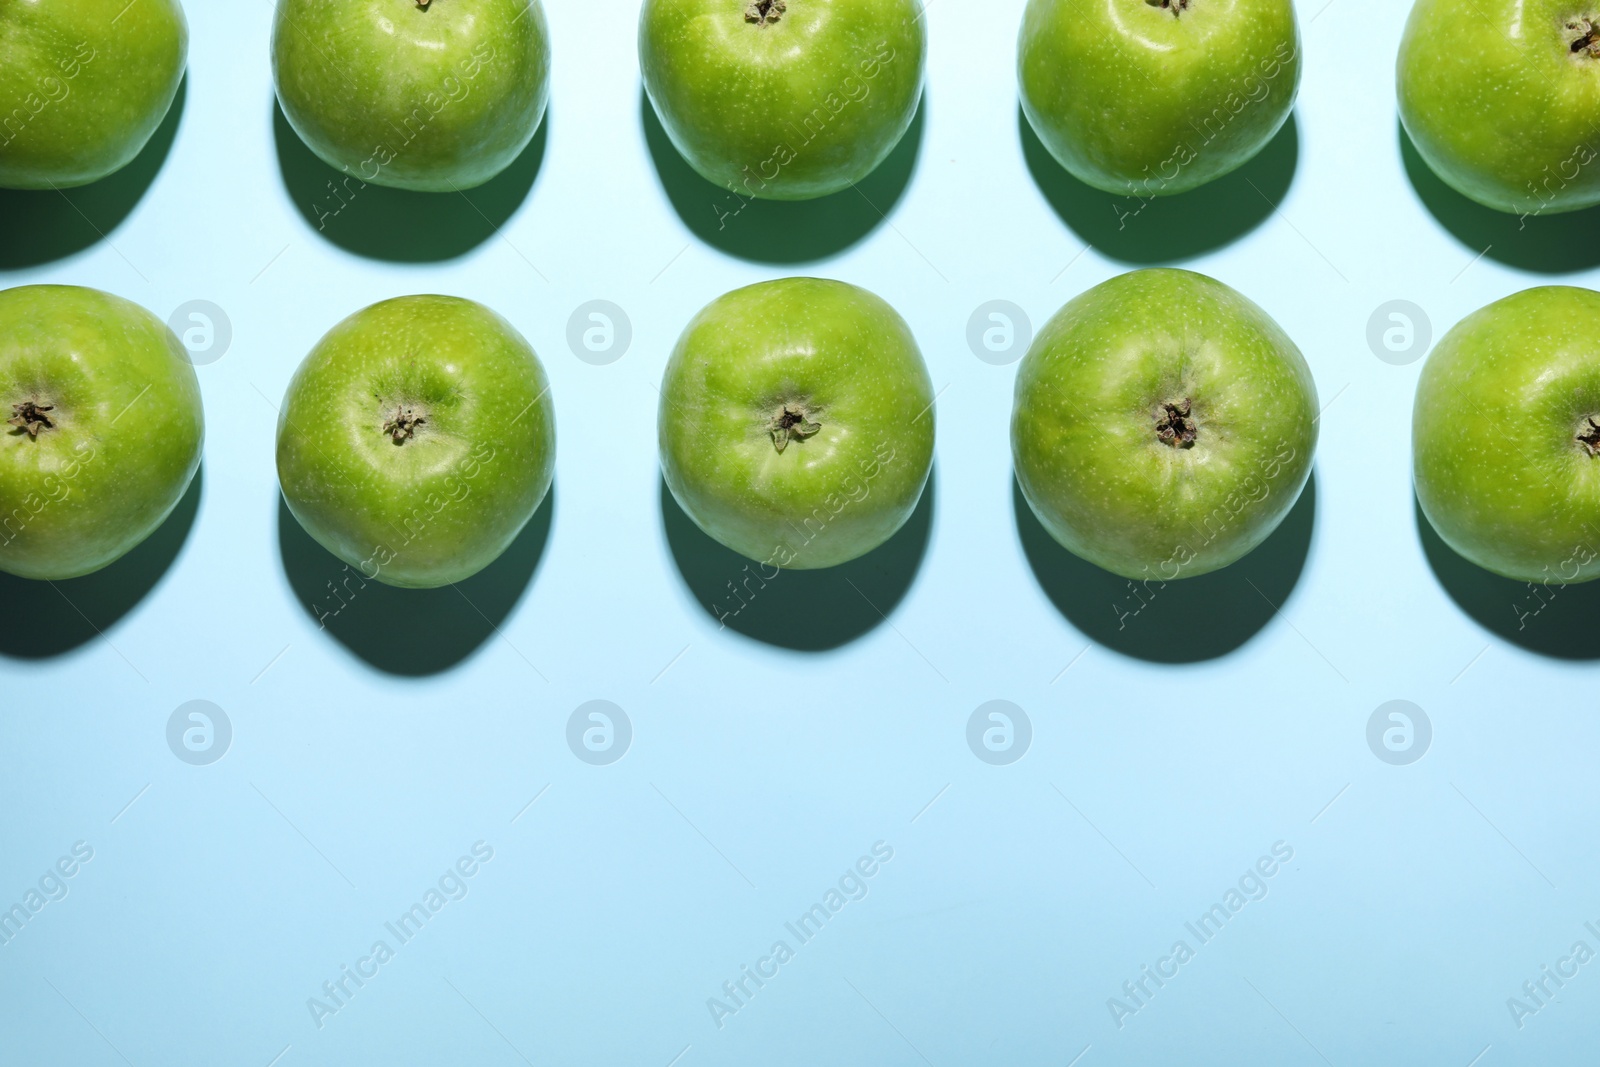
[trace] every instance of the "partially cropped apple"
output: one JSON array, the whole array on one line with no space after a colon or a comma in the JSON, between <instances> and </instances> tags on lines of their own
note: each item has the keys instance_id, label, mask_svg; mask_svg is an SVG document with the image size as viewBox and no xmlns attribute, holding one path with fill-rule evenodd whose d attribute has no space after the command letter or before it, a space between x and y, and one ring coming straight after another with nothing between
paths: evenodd
<instances>
[{"instance_id":1,"label":"partially cropped apple","mask_svg":"<svg viewBox=\"0 0 1600 1067\"><path fill-rule=\"evenodd\" d=\"M1600 4L1578 0L1417 0L1406 23L1396 67L1400 119L1420 155L1443 181L1467 197L1496 210L1521 214L1560 213L1600 203L1600 39Z\"/></svg>"},{"instance_id":2,"label":"partially cropped apple","mask_svg":"<svg viewBox=\"0 0 1600 1067\"><path fill-rule=\"evenodd\" d=\"M275 9L271 58L278 98L290 125L314 153L331 166L365 183L417 191L460 191L484 184L509 167L533 138L548 104L551 52L547 23L540 0L280 0Z\"/></svg>"},{"instance_id":3,"label":"partially cropped apple","mask_svg":"<svg viewBox=\"0 0 1600 1067\"><path fill-rule=\"evenodd\" d=\"M277 427L277 467L283 496L292 514L315 540L366 578L405 588L432 588L464 580L488 566L510 546L542 502L554 478L555 418L546 375L533 349L505 319L473 301L443 296L412 296L387 300L356 313L333 328L306 357L290 382Z\"/></svg>"},{"instance_id":4,"label":"partially cropped apple","mask_svg":"<svg viewBox=\"0 0 1600 1067\"><path fill-rule=\"evenodd\" d=\"M925 66L926 32L920 0L645 0L640 16L639 53L645 88L667 135L689 164L703 177L746 198L806 200L841 191L867 177L892 152L912 122L920 100Z\"/></svg>"},{"instance_id":5,"label":"partially cropped apple","mask_svg":"<svg viewBox=\"0 0 1600 1067\"><path fill-rule=\"evenodd\" d=\"M57 580L90 574L121 558L155 531L181 500L200 464L205 425L198 381L181 343L158 317L127 300L88 288L40 284L0 292L0 473L0 569L23 578Z\"/></svg>"},{"instance_id":6,"label":"partially cropped apple","mask_svg":"<svg viewBox=\"0 0 1600 1067\"><path fill-rule=\"evenodd\" d=\"M1295 344L1263 310L1233 289L1202 274L1155 268L1114 277L1067 303L1038 335L1018 370L1012 426L1014 468L1021 490L1043 526L1068 550L1106 570L1128 578L1167 581L1206 574L1231 564L1253 550L1275 530L1299 497L1311 470L1317 435L1317 394L1310 370Z\"/></svg>"},{"instance_id":7,"label":"partially cropped apple","mask_svg":"<svg viewBox=\"0 0 1600 1067\"><path fill-rule=\"evenodd\" d=\"M137 156L166 116L184 73L188 39L185 13L177 0L0 0L0 187L19 189L67 188L95 182L121 169Z\"/></svg>"},{"instance_id":8,"label":"partially cropped apple","mask_svg":"<svg viewBox=\"0 0 1600 1067\"><path fill-rule=\"evenodd\" d=\"M678 505L709 536L738 553L776 569L816 569L848 562L883 544L904 525L916 507L931 470L934 440L933 387L907 323L884 301L868 291L837 281L796 278L757 284L726 294L701 311L689 324L669 359L661 390L659 438L663 476Z\"/></svg>"},{"instance_id":9,"label":"partially cropped apple","mask_svg":"<svg viewBox=\"0 0 1600 1067\"><path fill-rule=\"evenodd\" d=\"M1486 306L1463 319L1435 347L1424 366L1415 396L1413 427L1415 489L1424 514L1447 545L1472 562L1502 576L1529 582L1570 583L1600 578L1600 342L1587 326L1600 312L1600 293L1576 287L1554 286L1529 289Z\"/></svg>"},{"instance_id":10,"label":"partially cropped apple","mask_svg":"<svg viewBox=\"0 0 1600 1067\"><path fill-rule=\"evenodd\" d=\"M1147 197L1183 193L1229 173L1256 156L1290 117L1301 71L1298 30L1291 0L1029 0L1019 36L1019 78L1022 109L1040 140L1058 162L1083 183L1111 193Z\"/></svg>"}]
</instances>

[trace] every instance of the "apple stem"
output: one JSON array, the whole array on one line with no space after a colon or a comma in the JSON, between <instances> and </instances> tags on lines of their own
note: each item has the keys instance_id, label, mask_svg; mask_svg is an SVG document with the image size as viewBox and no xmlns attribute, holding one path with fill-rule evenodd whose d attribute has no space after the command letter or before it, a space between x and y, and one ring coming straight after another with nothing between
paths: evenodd
<instances>
[{"instance_id":1,"label":"apple stem","mask_svg":"<svg viewBox=\"0 0 1600 1067\"><path fill-rule=\"evenodd\" d=\"M1180 17L1182 12L1190 6L1191 0L1145 0L1151 6L1159 7L1164 10L1170 10L1175 18Z\"/></svg>"},{"instance_id":2,"label":"apple stem","mask_svg":"<svg viewBox=\"0 0 1600 1067\"><path fill-rule=\"evenodd\" d=\"M1567 28L1580 34L1571 44L1570 49L1571 53L1576 54L1586 50L1591 57L1600 56L1600 29L1592 19L1581 18L1567 24Z\"/></svg>"},{"instance_id":3,"label":"apple stem","mask_svg":"<svg viewBox=\"0 0 1600 1067\"><path fill-rule=\"evenodd\" d=\"M822 424L808 420L808 413L803 406L792 408L786 404L772 419L768 427L775 449L779 454L783 453L792 440L806 440L820 431Z\"/></svg>"},{"instance_id":4,"label":"apple stem","mask_svg":"<svg viewBox=\"0 0 1600 1067\"><path fill-rule=\"evenodd\" d=\"M1192 448L1197 438L1197 426L1190 418L1192 410L1191 400L1186 398L1180 403L1165 402L1162 406L1162 415L1156 426L1157 438L1172 448Z\"/></svg>"},{"instance_id":5,"label":"apple stem","mask_svg":"<svg viewBox=\"0 0 1600 1067\"><path fill-rule=\"evenodd\" d=\"M54 429L54 423L46 413L55 410L53 405L41 404L34 400L12 405L14 416L7 421L9 425L16 427L18 431L27 433L31 439L37 439L41 430Z\"/></svg>"},{"instance_id":6,"label":"apple stem","mask_svg":"<svg viewBox=\"0 0 1600 1067\"><path fill-rule=\"evenodd\" d=\"M753 0L745 10L745 20L763 28L778 22L787 9L787 0Z\"/></svg>"},{"instance_id":7,"label":"apple stem","mask_svg":"<svg viewBox=\"0 0 1600 1067\"><path fill-rule=\"evenodd\" d=\"M1600 424L1596 424L1595 417L1591 416L1586 418L1587 428L1577 436L1577 440L1587 448L1590 455L1600 455Z\"/></svg>"}]
</instances>

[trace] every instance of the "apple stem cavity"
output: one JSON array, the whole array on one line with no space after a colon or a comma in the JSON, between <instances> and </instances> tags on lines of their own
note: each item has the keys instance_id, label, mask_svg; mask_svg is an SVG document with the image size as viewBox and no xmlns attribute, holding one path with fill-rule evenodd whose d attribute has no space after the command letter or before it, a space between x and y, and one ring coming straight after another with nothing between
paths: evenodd
<instances>
[{"instance_id":1,"label":"apple stem cavity","mask_svg":"<svg viewBox=\"0 0 1600 1067\"><path fill-rule=\"evenodd\" d=\"M382 431L389 436L396 445L403 445L405 441L414 437L416 428L427 422L424 416L415 414L413 409L397 405L394 416L383 423Z\"/></svg>"},{"instance_id":2,"label":"apple stem cavity","mask_svg":"<svg viewBox=\"0 0 1600 1067\"><path fill-rule=\"evenodd\" d=\"M747 7L745 11L745 20L763 28L778 22L787 10L787 0L753 0Z\"/></svg>"},{"instance_id":3,"label":"apple stem cavity","mask_svg":"<svg viewBox=\"0 0 1600 1067\"><path fill-rule=\"evenodd\" d=\"M12 405L14 416L7 421L9 425L16 427L18 433L27 433L31 439L37 439L41 431L54 428L54 422L45 414L55 409L53 405L41 404L34 400Z\"/></svg>"},{"instance_id":4,"label":"apple stem cavity","mask_svg":"<svg viewBox=\"0 0 1600 1067\"><path fill-rule=\"evenodd\" d=\"M1180 17L1182 12L1190 7L1191 0L1145 0L1149 5L1170 11L1175 18Z\"/></svg>"},{"instance_id":5,"label":"apple stem cavity","mask_svg":"<svg viewBox=\"0 0 1600 1067\"><path fill-rule=\"evenodd\" d=\"M772 419L768 427L776 452L782 454L792 440L806 440L820 431L821 424L809 420L807 412L802 405L797 410L786 404Z\"/></svg>"},{"instance_id":6,"label":"apple stem cavity","mask_svg":"<svg viewBox=\"0 0 1600 1067\"><path fill-rule=\"evenodd\" d=\"M1177 448L1193 448L1197 438L1197 426L1191 419L1192 406L1190 399L1186 398L1179 403L1166 402L1162 404L1162 413L1156 425L1157 438L1170 447Z\"/></svg>"}]
</instances>

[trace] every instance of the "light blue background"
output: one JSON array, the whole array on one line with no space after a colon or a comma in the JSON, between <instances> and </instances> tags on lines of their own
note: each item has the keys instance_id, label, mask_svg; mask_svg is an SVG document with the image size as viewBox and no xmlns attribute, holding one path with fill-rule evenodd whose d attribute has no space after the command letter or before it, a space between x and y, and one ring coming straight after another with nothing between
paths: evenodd
<instances>
[{"instance_id":1,"label":"light blue background","mask_svg":"<svg viewBox=\"0 0 1600 1067\"><path fill-rule=\"evenodd\" d=\"M0 640L0 905L10 905L80 839L95 856L0 954L0 1062L17 1065L458 1063L805 1064L1558 1064L1593 1058L1600 961L1518 1031L1505 1003L1597 922L1593 591L1566 589L1519 633L1513 603L1527 592L1424 548L1409 483L1409 410L1418 368L1381 362L1365 340L1374 309L1400 298L1425 308L1435 336L1490 299L1551 279L1592 285L1600 258L1594 215L1518 222L1476 210L1406 169L1395 118L1391 67L1406 5L1366 0L1301 5L1306 69L1292 132L1220 190L1150 207L1118 231L1114 206L1026 159L1012 67L1022 1L933 0L927 96L903 193L879 176L865 187L888 218L865 227L861 193L790 215L758 204L717 235L710 190L649 150L635 59L636 4L554 3L554 99L532 188L473 194L488 216L514 205L497 234L454 199L407 217L377 190L319 233L307 220L318 174L276 128L267 53L271 5L189 0L193 39L185 100L172 145L107 190L1 197L3 285L62 281L104 288L166 314L194 298L225 308L234 341L201 375L209 429L198 507L106 577L50 585L0 584L8 634ZM1301 343L1327 406L1310 502L1258 556L1197 586L1171 587L1117 632L1118 584L1070 562L1015 513L1007 432L1014 369L978 360L964 338L972 310L994 298L1021 304L1036 325L1091 284L1150 261L1180 262L1240 288ZM692 313L727 288L800 272L873 288L913 324L940 393L935 484L920 561L915 533L850 576L783 576L758 615L775 641L719 628L690 586L727 563L663 513L655 451L656 385L671 344ZM290 576L316 590L339 566L281 528L272 449L276 405L302 355L341 317L379 298L429 290L473 297L504 313L537 346L553 382L561 446L547 538L469 589L497 630L454 594L410 600L376 591L320 632ZM479 839L495 858L321 1030L305 1004ZM880 839L895 858L720 1031L705 1005ZM1106 1005L1279 840L1295 858L1120 1031ZM591 767L567 748L567 717L592 698L626 708L635 737L620 763ZM566 344L568 316L591 299L614 300L632 320L632 348L608 367L581 362ZM235 736L220 763L190 767L167 749L168 716L194 698L225 708ZM997 697L1027 710L1032 748L1010 767L981 763L964 740L972 710ZM1433 748L1411 767L1381 763L1365 740L1375 707L1410 699L1432 718ZM451 258L397 263L399 240L437 227ZM830 254L784 263L784 235ZM787 611L827 620L798 642ZM405 651L358 653L388 631Z\"/></svg>"}]
</instances>

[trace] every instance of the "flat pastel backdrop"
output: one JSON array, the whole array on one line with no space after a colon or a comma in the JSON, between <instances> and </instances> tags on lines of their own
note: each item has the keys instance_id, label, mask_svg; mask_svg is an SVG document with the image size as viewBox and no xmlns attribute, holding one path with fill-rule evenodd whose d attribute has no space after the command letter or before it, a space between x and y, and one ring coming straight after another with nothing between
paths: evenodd
<instances>
[{"instance_id":1,"label":"flat pastel backdrop","mask_svg":"<svg viewBox=\"0 0 1600 1067\"><path fill-rule=\"evenodd\" d=\"M545 130L510 176L470 196L414 199L366 189L318 232L329 178L275 115L267 51L272 6L190 0L191 60L180 108L132 171L93 190L0 196L0 285L61 281L105 288L167 315L192 299L214 302L231 322L231 347L200 371L209 429L203 477L167 529L111 572L55 587L0 581L0 906L17 901L79 840L95 855L0 953L0 1063L25 1065L698 1064L1565 1064L1594 1055L1600 964L1588 966L1519 1031L1505 1004L1598 921L1594 590L1569 588L1544 601L1461 563L1419 526L1408 475L1409 411L1419 366L1381 361L1367 341L1373 311L1396 299L1420 306L1436 338L1469 310L1534 283L1596 281L1596 216L1518 221L1472 208L1421 169L1397 130L1391 68L1406 5L1369 0L1302 3L1305 77L1292 124L1254 165L1209 191L1142 209L1067 181L1019 126L1012 65L1022 1L933 0L927 99L907 146L859 190L808 208L751 207L718 230L717 192L688 174L640 103L633 4L553 3L554 91ZM1265 549L1215 578L1163 589L1140 612L1125 585L1065 557L1016 504L1006 441L1014 370L974 356L967 321L985 301L1012 300L1039 326L1070 297L1120 270L1180 263L1234 284L1265 307L1304 348L1326 407L1312 491ZM675 336L695 310L730 287L801 272L869 286L907 316L939 388L936 477L922 511L890 548L845 572L782 576L723 631L707 608L739 572L663 498L655 459L656 384ZM459 591L412 597L369 588L320 631L311 609L340 571L280 510L272 463L276 406L297 363L329 326L369 302L416 291L464 294L498 309L535 343L553 380L560 441L555 493L508 559ZM877 840L895 857L720 1030L705 1003L773 944ZM1032 721L1031 750L1009 767L980 762L966 742L969 715L991 699L1014 701ZM168 749L167 719L189 700L214 701L232 723L231 747L218 763L192 767ZM1419 763L1390 766L1368 748L1368 717L1396 698L1425 708L1434 737ZM609 767L580 761L566 742L569 715L596 698L626 709L632 749ZM631 321L631 347L609 366L582 361L568 344L568 318L589 300L614 301ZM480 839L495 857L404 947L384 929ZM1295 857L1203 948L1184 930L1279 840ZM1183 937L1197 954L1119 1030L1106 1002ZM382 937L397 954L319 1029L306 1003Z\"/></svg>"}]
</instances>

